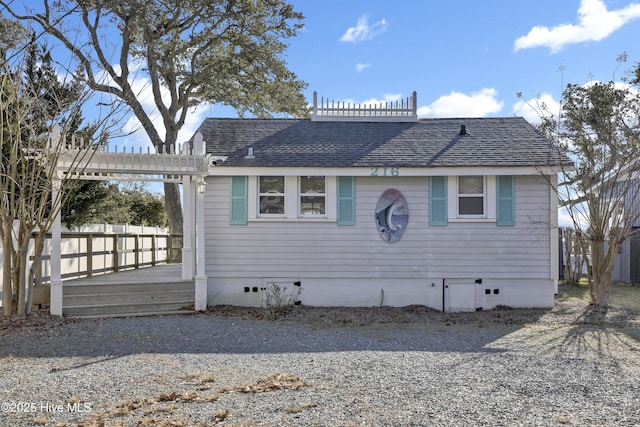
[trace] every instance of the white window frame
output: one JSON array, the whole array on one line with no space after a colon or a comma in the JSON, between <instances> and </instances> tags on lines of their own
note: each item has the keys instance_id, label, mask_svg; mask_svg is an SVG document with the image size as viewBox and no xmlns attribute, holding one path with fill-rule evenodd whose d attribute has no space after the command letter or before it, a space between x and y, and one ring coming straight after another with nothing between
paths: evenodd
<instances>
[{"instance_id":1,"label":"white window frame","mask_svg":"<svg viewBox=\"0 0 640 427\"><path fill-rule=\"evenodd\" d=\"M289 176L285 175L285 211L283 215L277 214L259 214L259 176L248 176L248 221L267 222L297 221L312 222L337 222L337 178L334 176L321 175L325 177L325 215L300 215L300 198L299 175ZM303 176L322 176L320 175L308 174Z\"/></svg>"},{"instance_id":2,"label":"white window frame","mask_svg":"<svg viewBox=\"0 0 640 427\"><path fill-rule=\"evenodd\" d=\"M286 213L287 203L287 198L286 177L282 176L274 176L268 178L282 178L283 182L284 192L280 193L272 192L262 193L260 187L260 178L262 177L257 177L257 201L258 205L256 214L260 217L285 217ZM261 208L261 197L269 195L270 194L275 197L282 197L284 200L283 213L264 213L260 212Z\"/></svg>"},{"instance_id":3,"label":"white window frame","mask_svg":"<svg viewBox=\"0 0 640 427\"><path fill-rule=\"evenodd\" d=\"M327 216L327 177L318 175L309 175L307 176L302 176L298 177L298 190L297 192L299 205L298 208L298 213L301 218L323 218ZM302 211L302 196L311 197L322 197L324 200L324 213L318 214L304 214ZM312 192L306 193L302 193L302 180L306 177L319 177L324 178L324 191L321 193Z\"/></svg>"},{"instance_id":4,"label":"white window frame","mask_svg":"<svg viewBox=\"0 0 640 427\"><path fill-rule=\"evenodd\" d=\"M487 210L487 198L486 189L487 191L486 177L478 175L473 175L471 176L460 176L456 177L456 205L457 217L462 218L470 218L475 219L486 218ZM482 198L482 214L464 214L460 212L460 199L467 198ZM460 193L460 182L461 178L479 178L482 182L482 193Z\"/></svg>"},{"instance_id":5,"label":"white window frame","mask_svg":"<svg viewBox=\"0 0 640 427\"><path fill-rule=\"evenodd\" d=\"M448 177L447 191L448 205L448 222L496 222L496 177L492 175L480 175L476 173L467 175L468 176L483 176L483 215L461 215L459 212L459 199L460 195L458 191L458 179L461 175ZM464 196L475 196L477 195L465 194Z\"/></svg>"}]
</instances>

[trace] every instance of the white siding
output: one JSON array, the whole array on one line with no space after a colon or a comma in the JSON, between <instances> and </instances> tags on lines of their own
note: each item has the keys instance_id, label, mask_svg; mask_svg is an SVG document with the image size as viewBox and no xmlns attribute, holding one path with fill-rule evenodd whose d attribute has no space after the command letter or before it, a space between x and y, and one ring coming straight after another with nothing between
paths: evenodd
<instances>
[{"instance_id":1,"label":"white siding","mask_svg":"<svg viewBox=\"0 0 640 427\"><path fill-rule=\"evenodd\" d=\"M516 177L516 227L497 227L495 222L453 222L444 227L429 227L428 177L356 177L356 226L339 226L334 222L308 222L301 220L278 222L251 221L245 226L229 226L229 177L209 177L205 200L207 275L209 279L209 304L230 303L248 305L260 304L259 295L244 292L244 286L262 286L270 278L303 282L302 302L311 305L393 305L424 304L438 309L441 305L443 279L483 280L482 288L500 286L521 287L518 281L526 284L521 302L511 293L504 291L488 300L483 297L482 306L506 304L513 306L548 305L550 294L552 304L554 292L547 289L556 272L551 272L549 188L541 177ZM381 194L388 188L395 188L402 192L409 206L409 224L401 241L387 244L379 235L374 220L375 207ZM538 284L544 291L529 291Z\"/></svg>"}]
</instances>

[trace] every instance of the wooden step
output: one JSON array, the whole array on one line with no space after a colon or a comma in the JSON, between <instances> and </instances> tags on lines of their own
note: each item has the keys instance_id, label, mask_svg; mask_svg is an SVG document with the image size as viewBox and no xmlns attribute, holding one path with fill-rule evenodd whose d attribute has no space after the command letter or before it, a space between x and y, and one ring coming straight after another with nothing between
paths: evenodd
<instances>
[{"instance_id":1,"label":"wooden step","mask_svg":"<svg viewBox=\"0 0 640 427\"><path fill-rule=\"evenodd\" d=\"M136 315L170 313L174 313L184 308L193 306L193 299L189 301L177 301L161 303L152 302L148 303L126 304L104 304L100 305L96 304L90 305L68 306L63 306L63 315L71 317L90 317L94 316L125 317Z\"/></svg>"},{"instance_id":2,"label":"wooden step","mask_svg":"<svg viewBox=\"0 0 640 427\"><path fill-rule=\"evenodd\" d=\"M195 313L195 310L191 309L180 309L182 310L151 312L141 312L123 313L113 314L91 315L75 315L69 317L78 318L110 318L133 317L158 316L171 315L189 315Z\"/></svg>"},{"instance_id":3,"label":"wooden step","mask_svg":"<svg viewBox=\"0 0 640 427\"><path fill-rule=\"evenodd\" d=\"M191 307L191 313L195 298L195 286L193 281L177 281L161 283L104 283L82 284L63 284L63 315L74 317L126 317L131 316L181 312L184 307Z\"/></svg>"},{"instance_id":4,"label":"wooden step","mask_svg":"<svg viewBox=\"0 0 640 427\"><path fill-rule=\"evenodd\" d=\"M116 304L124 302L129 304L156 302L189 301L194 302L194 289L186 290L169 290L149 292L109 292L103 293L68 295L63 295L63 307L83 305L101 305Z\"/></svg>"},{"instance_id":5,"label":"wooden step","mask_svg":"<svg viewBox=\"0 0 640 427\"><path fill-rule=\"evenodd\" d=\"M90 295L116 293L140 293L164 291L185 290L194 290L194 285L193 281L174 281L176 282L154 283L112 283L88 284L74 285L65 283L63 287L63 296L80 295Z\"/></svg>"},{"instance_id":6,"label":"wooden step","mask_svg":"<svg viewBox=\"0 0 640 427\"><path fill-rule=\"evenodd\" d=\"M66 281L62 285L62 311L63 315L74 317L122 317L192 312L195 300L195 285L193 280L182 280L181 265L168 265L134 270L130 270ZM189 306L189 310L182 309Z\"/></svg>"}]
</instances>

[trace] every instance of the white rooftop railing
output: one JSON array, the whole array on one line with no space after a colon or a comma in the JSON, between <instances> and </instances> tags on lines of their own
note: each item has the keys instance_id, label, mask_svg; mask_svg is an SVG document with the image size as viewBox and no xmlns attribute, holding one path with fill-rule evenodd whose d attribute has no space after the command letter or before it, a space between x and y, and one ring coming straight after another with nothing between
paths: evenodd
<instances>
[{"instance_id":1,"label":"white rooftop railing","mask_svg":"<svg viewBox=\"0 0 640 427\"><path fill-rule=\"evenodd\" d=\"M388 121L395 122L410 122L417 121L417 95L415 90L411 96L399 101L374 104L354 104L321 98L318 103L317 92L314 92L313 105L312 121L367 121L384 122Z\"/></svg>"}]
</instances>

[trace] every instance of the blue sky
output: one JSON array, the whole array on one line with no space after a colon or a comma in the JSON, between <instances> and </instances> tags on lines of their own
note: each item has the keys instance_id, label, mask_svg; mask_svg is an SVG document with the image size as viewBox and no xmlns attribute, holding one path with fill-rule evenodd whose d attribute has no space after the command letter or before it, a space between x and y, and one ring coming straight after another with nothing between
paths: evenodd
<instances>
[{"instance_id":1,"label":"blue sky","mask_svg":"<svg viewBox=\"0 0 640 427\"><path fill-rule=\"evenodd\" d=\"M535 104L538 98L557 111L562 89L567 83L583 84L595 80L620 80L628 69L640 61L640 3L627 0L545 0L528 1L496 0L488 1L466 0L445 1L401 0L393 2L386 0L292 0L294 8L305 15L304 28L297 37L291 39L286 59L290 69L309 85L304 94L310 104L314 90L320 96L338 101L361 103L391 101L406 98L416 91L418 96L418 113L420 117L461 117L522 116L535 123L537 116L523 101ZM234 110L216 105L199 107L190 116L178 140L188 140L205 117L235 117ZM146 145L144 132L140 131L121 142ZM628 63L619 65L615 59L625 51L628 56ZM133 120L124 127L131 129L138 127ZM522 100L515 95L517 91L523 94Z\"/></svg>"},{"instance_id":2,"label":"blue sky","mask_svg":"<svg viewBox=\"0 0 640 427\"><path fill-rule=\"evenodd\" d=\"M620 78L631 63L640 62L640 3L634 4L627 0L561 0L523 1L501 0L486 1L468 0L444 1L321 1L298 0L293 3L306 17L305 29L291 44L288 54L289 67L309 84L307 99L315 89L320 95L334 99L359 102L407 97L415 90L418 94L419 115L423 117L487 116L524 115L515 92L522 92L527 99L546 94L558 101L563 83L582 83L591 79L608 80L613 79L617 56L626 50L631 61L616 73Z\"/></svg>"},{"instance_id":3,"label":"blue sky","mask_svg":"<svg viewBox=\"0 0 640 427\"><path fill-rule=\"evenodd\" d=\"M493 0L489 1L467 0L441 1L411 0L292 0L294 8L305 15L305 28L291 41L285 57L290 69L309 85L304 95L311 104L314 91L326 99L356 103L394 101L418 93L418 117L471 117L522 116L534 124L539 117L527 104L545 103L554 111L558 110L562 89L567 83L583 84L593 81L619 81L640 59L640 1L618 0ZM189 139L205 117L236 117L234 110L217 105L200 107L192 113L179 137L179 142ZM141 130L123 140L125 145L146 145L146 137ZM617 59L625 51L629 61L618 65ZM140 128L133 120L125 125L126 129ZM570 224L565 214L561 213L561 225Z\"/></svg>"}]
</instances>

